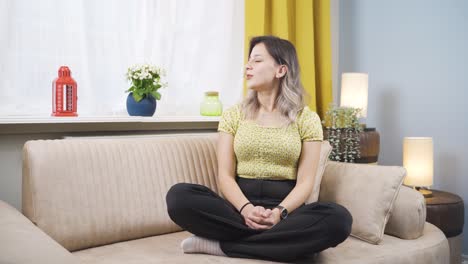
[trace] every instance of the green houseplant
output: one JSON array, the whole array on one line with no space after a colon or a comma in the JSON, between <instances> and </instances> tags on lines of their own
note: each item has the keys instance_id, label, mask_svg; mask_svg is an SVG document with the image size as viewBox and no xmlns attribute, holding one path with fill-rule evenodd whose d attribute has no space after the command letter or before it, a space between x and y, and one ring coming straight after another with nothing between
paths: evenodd
<instances>
[{"instance_id":1,"label":"green houseplant","mask_svg":"<svg viewBox=\"0 0 468 264\"><path fill-rule=\"evenodd\" d=\"M325 139L329 141L333 149L329 157L330 160L344 162L354 162L356 158L360 158L360 150L359 141L362 128L358 120L358 115L361 109L348 107L338 107L334 105L331 105L326 113L323 122Z\"/></svg>"},{"instance_id":2,"label":"green houseplant","mask_svg":"<svg viewBox=\"0 0 468 264\"><path fill-rule=\"evenodd\" d=\"M164 69L148 64L144 64L140 65L134 65L128 68L126 76L128 81L131 83L131 87L125 91L130 93L127 98L127 110L130 116L152 116L156 109L156 100L161 100L161 95L158 91L160 88L167 87L167 83L163 82L162 80L165 75Z\"/></svg>"}]
</instances>

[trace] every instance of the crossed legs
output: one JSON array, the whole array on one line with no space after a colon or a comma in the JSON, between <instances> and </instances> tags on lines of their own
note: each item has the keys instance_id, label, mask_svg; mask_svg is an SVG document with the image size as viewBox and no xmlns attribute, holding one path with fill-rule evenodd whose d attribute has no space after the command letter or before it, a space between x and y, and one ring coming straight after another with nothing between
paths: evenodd
<instances>
[{"instance_id":1,"label":"crossed legs","mask_svg":"<svg viewBox=\"0 0 468 264\"><path fill-rule=\"evenodd\" d=\"M225 254L231 257L254 258L282 261L291 261L326 249L330 247L334 247L344 241L349 235L351 231L352 217L346 209L338 204L317 202L303 206L295 210L286 218L270 229L263 231L251 229L245 225L243 218L232 205L208 188L199 184L180 183L173 186L169 191L166 198L169 215L173 221L186 230L198 236L213 240L220 241L220 247Z\"/></svg>"}]
</instances>

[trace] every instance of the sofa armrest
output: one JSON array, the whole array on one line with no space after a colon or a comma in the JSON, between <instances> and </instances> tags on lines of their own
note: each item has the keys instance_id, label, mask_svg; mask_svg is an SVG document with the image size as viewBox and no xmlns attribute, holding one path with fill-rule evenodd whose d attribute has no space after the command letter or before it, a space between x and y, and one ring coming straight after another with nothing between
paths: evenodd
<instances>
[{"instance_id":1,"label":"sofa armrest","mask_svg":"<svg viewBox=\"0 0 468 264\"><path fill-rule=\"evenodd\" d=\"M397 197L390 217L385 229L385 233L391 235L404 239L416 239L423 235L423 231L426 219L426 209L424 197L421 193L406 186L402 186Z\"/></svg>"},{"instance_id":2,"label":"sofa armrest","mask_svg":"<svg viewBox=\"0 0 468 264\"><path fill-rule=\"evenodd\" d=\"M37 227L23 215L14 208L1 200L0 202L0 263L16 264L20 264L36 263L40 264L45 263L49 264L78 263L78 259Z\"/></svg>"}]
</instances>

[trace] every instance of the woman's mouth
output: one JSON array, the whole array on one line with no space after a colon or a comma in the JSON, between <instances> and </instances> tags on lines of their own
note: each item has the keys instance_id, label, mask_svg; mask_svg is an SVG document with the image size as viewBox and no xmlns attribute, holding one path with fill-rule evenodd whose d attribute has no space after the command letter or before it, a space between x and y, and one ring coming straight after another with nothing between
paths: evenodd
<instances>
[{"instance_id":1,"label":"woman's mouth","mask_svg":"<svg viewBox=\"0 0 468 264\"><path fill-rule=\"evenodd\" d=\"M247 80L251 79L253 76L254 75L248 74L247 73L246 78Z\"/></svg>"}]
</instances>

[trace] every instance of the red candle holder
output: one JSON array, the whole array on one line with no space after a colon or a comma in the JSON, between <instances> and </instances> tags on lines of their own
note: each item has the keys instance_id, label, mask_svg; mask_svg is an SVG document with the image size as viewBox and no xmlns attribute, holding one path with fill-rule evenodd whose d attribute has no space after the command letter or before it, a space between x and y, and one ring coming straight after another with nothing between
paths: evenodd
<instances>
[{"instance_id":1,"label":"red candle holder","mask_svg":"<svg viewBox=\"0 0 468 264\"><path fill-rule=\"evenodd\" d=\"M58 71L58 77L53 81L52 90L52 116L78 116L77 111L77 84L75 80L71 77L71 73L70 69L66 66L61 66Z\"/></svg>"}]
</instances>

